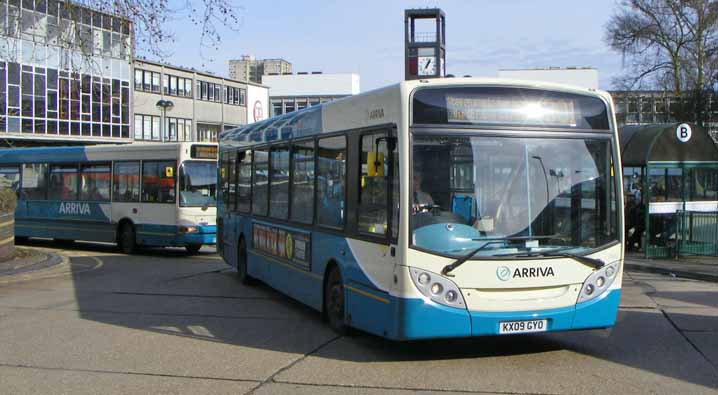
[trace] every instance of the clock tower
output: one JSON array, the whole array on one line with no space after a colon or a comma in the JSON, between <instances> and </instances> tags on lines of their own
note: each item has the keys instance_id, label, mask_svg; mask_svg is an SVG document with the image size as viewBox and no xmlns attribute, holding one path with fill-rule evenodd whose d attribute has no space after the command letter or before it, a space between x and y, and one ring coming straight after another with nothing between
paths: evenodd
<instances>
[{"instance_id":1,"label":"clock tower","mask_svg":"<svg viewBox=\"0 0 718 395\"><path fill-rule=\"evenodd\" d=\"M445 15L439 8L432 9L405 9L405 79L407 80L444 77L445 73Z\"/></svg>"}]
</instances>

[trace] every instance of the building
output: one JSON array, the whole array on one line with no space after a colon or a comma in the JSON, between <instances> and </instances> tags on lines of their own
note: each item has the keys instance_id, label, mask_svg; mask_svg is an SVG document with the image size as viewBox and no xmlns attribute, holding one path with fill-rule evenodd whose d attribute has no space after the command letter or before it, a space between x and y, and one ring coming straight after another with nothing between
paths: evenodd
<instances>
[{"instance_id":1,"label":"building","mask_svg":"<svg viewBox=\"0 0 718 395\"><path fill-rule=\"evenodd\" d=\"M597 69L590 67L570 67L566 68L554 67L549 68L523 69L503 69L498 71L498 77L500 78L557 83L573 85L590 89L599 89L599 75Z\"/></svg>"},{"instance_id":2,"label":"building","mask_svg":"<svg viewBox=\"0 0 718 395\"><path fill-rule=\"evenodd\" d=\"M215 142L221 131L263 119L267 117L268 89L260 84L242 82L191 69L145 60L134 60L133 121L133 141L188 141ZM163 110L157 103L163 100L171 102L171 106Z\"/></svg>"},{"instance_id":3,"label":"building","mask_svg":"<svg viewBox=\"0 0 718 395\"><path fill-rule=\"evenodd\" d=\"M358 74L352 73L340 73L326 74L319 72L305 73L301 72L296 74L268 75L263 76L263 85L270 88L270 103L272 116L280 115L321 103L360 93L360 78Z\"/></svg>"},{"instance_id":4,"label":"building","mask_svg":"<svg viewBox=\"0 0 718 395\"><path fill-rule=\"evenodd\" d=\"M0 2L0 146L106 143L129 143L133 139L130 132L131 110L130 75L133 39L131 22L122 17L94 10L74 3L50 0Z\"/></svg>"},{"instance_id":5,"label":"building","mask_svg":"<svg viewBox=\"0 0 718 395\"><path fill-rule=\"evenodd\" d=\"M286 74L292 72L292 66L290 62L282 59L268 59L256 60L252 55L242 55L239 60L229 60L229 77L235 80L249 82L262 83L262 76L269 74Z\"/></svg>"}]
</instances>

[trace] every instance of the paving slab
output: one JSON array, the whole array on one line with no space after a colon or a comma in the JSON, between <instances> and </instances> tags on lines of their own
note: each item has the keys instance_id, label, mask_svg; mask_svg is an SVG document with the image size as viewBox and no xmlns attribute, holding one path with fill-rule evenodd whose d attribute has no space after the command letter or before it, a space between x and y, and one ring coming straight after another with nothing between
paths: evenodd
<instances>
[{"instance_id":1,"label":"paving slab","mask_svg":"<svg viewBox=\"0 0 718 395\"><path fill-rule=\"evenodd\" d=\"M146 315L142 314L117 314L56 311L33 311L32 314L11 315L0 328L0 338L4 340L0 352L0 364L83 370L93 370L250 380L263 380L336 336L317 317L295 320L278 320Z\"/></svg>"},{"instance_id":2,"label":"paving slab","mask_svg":"<svg viewBox=\"0 0 718 395\"><path fill-rule=\"evenodd\" d=\"M124 394L146 393L161 394L238 394L245 393L258 384L253 382L202 379L197 378L170 377L104 372L73 371L63 370L0 366L0 377L2 377L2 392L9 394Z\"/></svg>"},{"instance_id":3,"label":"paving slab","mask_svg":"<svg viewBox=\"0 0 718 395\"><path fill-rule=\"evenodd\" d=\"M618 325L612 330L577 332L511 337L498 337L463 340L404 343L393 343L365 335L339 339L281 373L274 379L278 382L320 385L363 386L423 390L528 393L606 393L649 392L673 394L678 393L715 393L718 386L718 371L695 351L692 347L658 311L625 310L620 312Z\"/></svg>"}]
</instances>

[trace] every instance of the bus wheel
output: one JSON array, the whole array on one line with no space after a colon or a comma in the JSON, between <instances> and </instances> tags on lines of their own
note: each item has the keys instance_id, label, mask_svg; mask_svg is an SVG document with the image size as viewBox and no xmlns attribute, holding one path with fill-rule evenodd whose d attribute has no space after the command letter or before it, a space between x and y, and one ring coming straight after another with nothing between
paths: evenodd
<instances>
[{"instance_id":1,"label":"bus wheel","mask_svg":"<svg viewBox=\"0 0 718 395\"><path fill-rule=\"evenodd\" d=\"M240 239L237 256L237 276L241 283L245 285L253 285L255 282L254 278L249 275L247 271L247 254L246 245L244 239Z\"/></svg>"},{"instance_id":2,"label":"bus wheel","mask_svg":"<svg viewBox=\"0 0 718 395\"><path fill-rule=\"evenodd\" d=\"M349 329L345 322L345 303L343 282L340 271L337 267L333 267L329 272L324 291L324 299L325 315L329 325L335 332L341 335L348 335Z\"/></svg>"},{"instance_id":3,"label":"bus wheel","mask_svg":"<svg viewBox=\"0 0 718 395\"><path fill-rule=\"evenodd\" d=\"M126 223L121 227L120 234L118 240L118 246L122 253L127 254L133 254L136 249L136 238L134 229L132 225Z\"/></svg>"},{"instance_id":4,"label":"bus wheel","mask_svg":"<svg viewBox=\"0 0 718 395\"><path fill-rule=\"evenodd\" d=\"M190 244L185 246L186 251L191 254L197 254L200 250L202 246L201 244Z\"/></svg>"}]
</instances>

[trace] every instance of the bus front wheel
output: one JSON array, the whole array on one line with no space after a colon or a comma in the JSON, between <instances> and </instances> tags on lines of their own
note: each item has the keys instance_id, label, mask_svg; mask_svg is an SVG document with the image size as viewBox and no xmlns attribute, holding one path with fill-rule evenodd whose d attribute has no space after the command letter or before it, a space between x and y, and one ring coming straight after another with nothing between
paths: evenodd
<instances>
[{"instance_id":1,"label":"bus front wheel","mask_svg":"<svg viewBox=\"0 0 718 395\"><path fill-rule=\"evenodd\" d=\"M343 280L340 271L335 265L328 274L327 281L325 282L324 297L325 316L330 327L337 333L341 335L348 335L349 329L345 322L345 304Z\"/></svg>"},{"instance_id":2,"label":"bus front wheel","mask_svg":"<svg viewBox=\"0 0 718 395\"><path fill-rule=\"evenodd\" d=\"M239 244L237 258L237 274L238 278L242 284L247 285L252 285L255 283L254 278L249 275L247 269L247 252L245 243L244 238L241 238Z\"/></svg>"},{"instance_id":3,"label":"bus front wheel","mask_svg":"<svg viewBox=\"0 0 718 395\"><path fill-rule=\"evenodd\" d=\"M126 223L121 227L120 234L118 240L118 246L123 254L133 254L136 249L136 238L134 228L131 224Z\"/></svg>"},{"instance_id":4,"label":"bus front wheel","mask_svg":"<svg viewBox=\"0 0 718 395\"><path fill-rule=\"evenodd\" d=\"M186 251L191 254L197 254L200 250L202 246L201 244L190 244L185 246Z\"/></svg>"}]
</instances>

